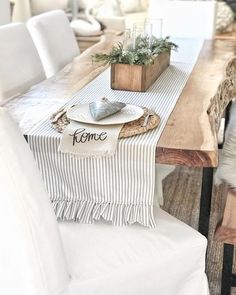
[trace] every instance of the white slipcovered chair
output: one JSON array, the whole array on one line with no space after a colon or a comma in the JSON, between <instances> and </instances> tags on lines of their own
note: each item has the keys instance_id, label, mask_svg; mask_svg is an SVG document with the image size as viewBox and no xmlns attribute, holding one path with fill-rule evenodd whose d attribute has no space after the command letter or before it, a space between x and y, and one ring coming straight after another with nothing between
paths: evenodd
<instances>
[{"instance_id":1,"label":"white slipcovered chair","mask_svg":"<svg viewBox=\"0 0 236 295\"><path fill-rule=\"evenodd\" d=\"M86 19L73 19L70 24L70 25L74 32L77 37L82 36L86 37L95 36L99 36L103 34L102 30L101 29L101 25L94 17L89 14L86 13Z\"/></svg>"},{"instance_id":2,"label":"white slipcovered chair","mask_svg":"<svg viewBox=\"0 0 236 295\"><path fill-rule=\"evenodd\" d=\"M45 190L34 160L27 144L17 127L4 108L0 108L0 203L0 229L2 238L0 245L0 285L2 294L13 295L117 295L125 294L134 295L152 295L156 294L165 295L208 295L208 286L205 274L205 261L206 239L193 229L172 217L160 209L156 211L157 228L150 229L137 225L123 228L115 227L103 222L92 225L73 223L57 223L48 195Z\"/></svg>"},{"instance_id":3,"label":"white slipcovered chair","mask_svg":"<svg viewBox=\"0 0 236 295\"><path fill-rule=\"evenodd\" d=\"M0 5L0 25L2 25L7 24L11 22L10 3L10 1L8 0L1 0Z\"/></svg>"},{"instance_id":4,"label":"white slipcovered chair","mask_svg":"<svg viewBox=\"0 0 236 295\"><path fill-rule=\"evenodd\" d=\"M2 104L27 90L35 84L40 82L45 79L45 74L37 51L30 35L25 25L20 23L13 23L11 24L0 26L0 104Z\"/></svg>"},{"instance_id":5,"label":"white slipcovered chair","mask_svg":"<svg viewBox=\"0 0 236 295\"><path fill-rule=\"evenodd\" d=\"M40 57L47 77L50 77L63 68L64 66L72 61L74 57L78 56L80 52L76 39L70 26L69 21L64 11L60 10L56 10L48 12L33 17L27 22L27 26L33 39L37 49Z\"/></svg>"},{"instance_id":6,"label":"white slipcovered chair","mask_svg":"<svg viewBox=\"0 0 236 295\"><path fill-rule=\"evenodd\" d=\"M39 0L41 1L35 0L31 0L30 3L32 16L35 16L49 11L56 10L60 9L61 10L69 12L72 8L72 21L70 24L75 33L81 36L91 36L98 35L102 34L101 30L101 26L94 18L90 17L87 21L83 19L77 19L78 15L78 11L81 5L81 1L79 0ZM83 6L87 6L83 2ZM70 14L68 18L71 18Z\"/></svg>"}]
</instances>

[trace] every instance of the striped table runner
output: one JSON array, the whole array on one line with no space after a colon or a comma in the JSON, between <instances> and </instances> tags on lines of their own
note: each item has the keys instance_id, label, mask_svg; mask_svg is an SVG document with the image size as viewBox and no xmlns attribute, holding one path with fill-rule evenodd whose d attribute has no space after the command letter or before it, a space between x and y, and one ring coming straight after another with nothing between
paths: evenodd
<instances>
[{"instance_id":1,"label":"striped table runner","mask_svg":"<svg viewBox=\"0 0 236 295\"><path fill-rule=\"evenodd\" d=\"M68 104L87 103L105 96L111 100L116 100L147 107L154 109L160 116L161 122L158 128L147 133L119 141L117 151L114 157L100 158L78 158L68 154L58 153L58 147L61 135L52 129L48 118L42 123L32 129L28 134L28 141L38 163L58 219L65 220L72 220L84 223L91 223L102 218L111 222L115 225L126 225L137 222L145 226L155 227L155 222L153 216L153 208L157 201L154 196L155 188L155 152L157 143L168 119L189 76L194 66L198 51L195 51L191 62L172 62L170 67L164 72L147 92L143 93L110 90L110 69L107 70L80 91L70 100ZM200 51L202 42L198 47Z\"/></svg>"}]
</instances>

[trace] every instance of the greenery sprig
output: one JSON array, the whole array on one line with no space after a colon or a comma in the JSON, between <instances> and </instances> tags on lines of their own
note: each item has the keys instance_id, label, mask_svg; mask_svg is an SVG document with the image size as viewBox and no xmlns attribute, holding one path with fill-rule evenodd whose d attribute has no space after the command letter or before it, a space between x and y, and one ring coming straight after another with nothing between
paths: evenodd
<instances>
[{"instance_id":1,"label":"greenery sprig","mask_svg":"<svg viewBox=\"0 0 236 295\"><path fill-rule=\"evenodd\" d=\"M97 53L91 56L94 62L100 62L106 64L121 63L123 64L144 65L153 64L155 56L161 53L166 52L170 52L171 50L175 50L179 47L172 42L169 41L169 37L163 38L157 39L159 38L153 37L149 38L148 36L144 37L138 36L135 41L135 48L131 48L125 49L123 43L120 42L116 45L112 47L111 51L107 54L101 53Z\"/></svg>"}]
</instances>

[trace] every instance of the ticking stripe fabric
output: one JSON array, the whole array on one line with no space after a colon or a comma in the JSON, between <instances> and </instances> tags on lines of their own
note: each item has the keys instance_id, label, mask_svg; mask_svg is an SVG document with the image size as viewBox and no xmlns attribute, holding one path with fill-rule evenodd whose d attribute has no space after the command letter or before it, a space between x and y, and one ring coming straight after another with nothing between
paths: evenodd
<instances>
[{"instance_id":1,"label":"ticking stripe fabric","mask_svg":"<svg viewBox=\"0 0 236 295\"><path fill-rule=\"evenodd\" d=\"M157 201L154 196L155 188L155 152L157 143L168 119L191 72L202 43L200 41L193 54L191 46L191 62L172 62L171 66L164 72L147 92L143 93L110 90L110 69L108 69L75 95L68 104L87 103L99 99L104 96L111 100L121 101L150 108L160 115L161 121L158 128L144 134L125 139L119 140L116 154L109 158L79 158L58 152L61 135L52 129L48 118L33 128L28 133L28 141L38 163L58 219L65 220L72 220L84 223L91 223L102 218L111 222L115 225L126 225L137 222L145 226L155 227L153 212L154 205Z\"/></svg>"}]
</instances>

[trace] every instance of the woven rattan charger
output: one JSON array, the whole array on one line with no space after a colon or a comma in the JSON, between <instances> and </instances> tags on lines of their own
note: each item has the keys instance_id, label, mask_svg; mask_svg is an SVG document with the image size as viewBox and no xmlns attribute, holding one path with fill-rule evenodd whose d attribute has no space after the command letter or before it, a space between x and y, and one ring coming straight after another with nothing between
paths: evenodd
<instances>
[{"instance_id":1,"label":"woven rattan charger","mask_svg":"<svg viewBox=\"0 0 236 295\"><path fill-rule=\"evenodd\" d=\"M143 116L138 119L131 122L125 123L122 128L119 135L119 138L125 138L144 133L155 128L159 125L160 121L160 117L156 114L151 115L149 116L147 124L143 126L145 119L148 114L148 109L144 107L144 112ZM62 133L70 122L71 121L67 118L66 113L72 106L67 106L60 109L52 115L50 119L52 124L52 126L57 132Z\"/></svg>"}]
</instances>

